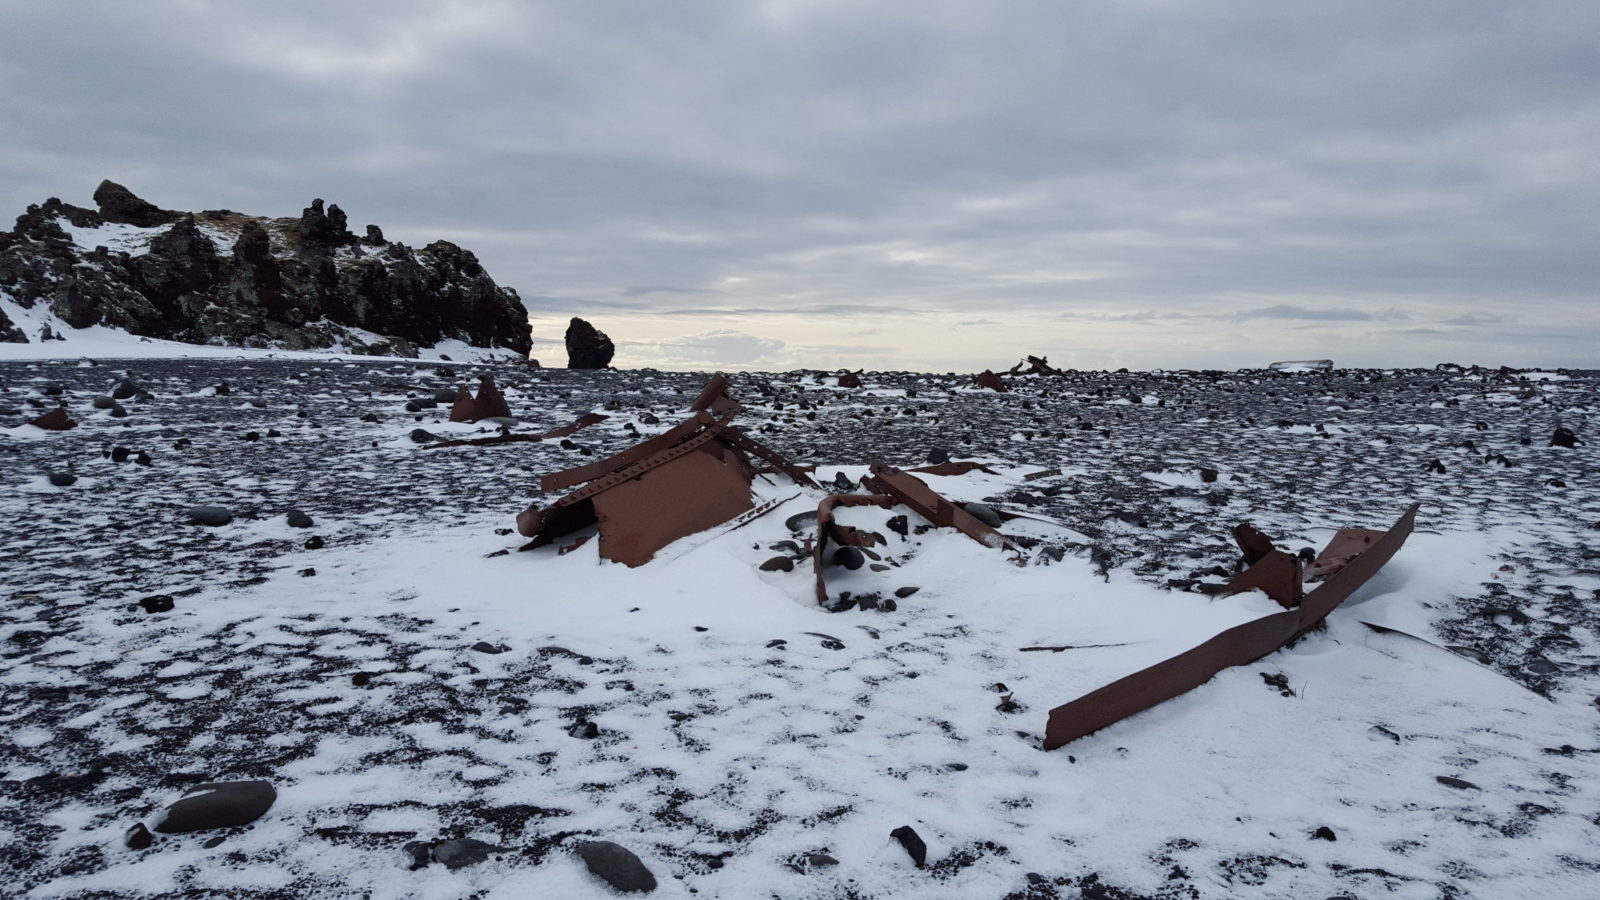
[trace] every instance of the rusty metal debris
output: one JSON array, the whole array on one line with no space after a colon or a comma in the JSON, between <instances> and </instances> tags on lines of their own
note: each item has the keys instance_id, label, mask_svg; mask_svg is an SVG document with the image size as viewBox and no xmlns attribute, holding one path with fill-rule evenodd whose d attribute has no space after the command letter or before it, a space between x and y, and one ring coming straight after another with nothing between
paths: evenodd
<instances>
[{"instance_id":1,"label":"rusty metal debris","mask_svg":"<svg viewBox=\"0 0 1600 900\"><path fill-rule=\"evenodd\" d=\"M64 431L77 427L77 423L69 417L65 410L58 407L47 412L31 420L28 424L42 429L56 431Z\"/></svg>"},{"instance_id":2,"label":"rusty metal debris","mask_svg":"<svg viewBox=\"0 0 1600 900\"><path fill-rule=\"evenodd\" d=\"M1048 364L1047 358L1028 355L1011 368L1008 373L1012 375L1024 374L1054 376L1064 375L1064 372Z\"/></svg>"},{"instance_id":3,"label":"rusty metal debris","mask_svg":"<svg viewBox=\"0 0 1600 900\"><path fill-rule=\"evenodd\" d=\"M480 377L480 387L476 398L465 385L458 388L457 398L452 406L449 421L454 422L474 422L490 418L509 418L511 414L507 403L502 393L496 387L492 375L485 374Z\"/></svg>"},{"instance_id":4,"label":"rusty metal debris","mask_svg":"<svg viewBox=\"0 0 1600 900\"><path fill-rule=\"evenodd\" d=\"M1394 556L1412 531L1418 506L1414 504L1385 532L1349 528L1340 532L1302 574L1300 559L1269 546L1264 549L1253 528L1238 540L1245 552L1261 554L1249 569L1231 582L1227 589L1249 590L1261 586L1288 609L1227 629L1193 648L1050 710L1043 749L1054 749L1195 688L1228 667L1247 664L1286 646L1310 631ZM1318 585L1308 593L1303 589L1307 581Z\"/></svg>"},{"instance_id":5,"label":"rusty metal debris","mask_svg":"<svg viewBox=\"0 0 1600 900\"><path fill-rule=\"evenodd\" d=\"M975 461L953 461L924 466L909 470L918 473L930 474L938 476L952 476L968 474L973 471L980 471L993 475L998 473L984 465Z\"/></svg>"},{"instance_id":6,"label":"rusty metal debris","mask_svg":"<svg viewBox=\"0 0 1600 900\"><path fill-rule=\"evenodd\" d=\"M832 561L827 552L830 543L862 549L884 543L885 537L875 532L866 532L835 522L835 508L868 505L885 508L902 504L937 526L954 528L990 548L1015 550L1014 546L999 532L980 521L964 509L940 495L914 476L896 468L879 463L871 465L868 476L860 483L873 494L835 494L823 499L819 505L817 515L817 535L811 549L816 595L819 605L827 606L830 600L825 577L826 566ZM959 473L984 467L976 463L947 463L927 469L955 468Z\"/></svg>"},{"instance_id":7,"label":"rusty metal debris","mask_svg":"<svg viewBox=\"0 0 1600 900\"><path fill-rule=\"evenodd\" d=\"M744 407L727 395L732 381L722 373L716 373L709 380L696 400L690 405L689 410L693 412L708 411L717 416L723 416L742 411Z\"/></svg>"},{"instance_id":8,"label":"rusty metal debris","mask_svg":"<svg viewBox=\"0 0 1600 900\"><path fill-rule=\"evenodd\" d=\"M650 561L658 550L681 538L734 520L755 507L750 487L755 473L749 458L760 458L801 485L816 486L814 481L780 454L732 427L733 411L714 416L712 409L738 405L726 396L727 378L717 375L695 403L705 407L689 419L666 432L604 460L545 476L540 483L546 492L584 485L543 508L531 506L517 517L518 532L532 539L523 549L539 547L593 524L599 527L599 556L634 567Z\"/></svg>"},{"instance_id":9,"label":"rusty metal debris","mask_svg":"<svg viewBox=\"0 0 1600 900\"><path fill-rule=\"evenodd\" d=\"M975 382L977 386L998 392L1009 392L1009 389L1002 379L991 370L986 370L975 377Z\"/></svg>"},{"instance_id":10,"label":"rusty metal debris","mask_svg":"<svg viewBox=\"0 0 1600 900\"><path fill-rule=\"evenodd\" d=\"M436 449L448 447L471 446L483 446L524 442L535 443L569 436L582 429L608 420L609 416L592 412L582 416L572 422L539 435L505 434L483 438L448 440L427 445L422 449Z\"/></svg>"},{"instance_id":11,"label":"rusty metal debris","mask_svg":"<svg viewBox=\"0 0 1600 900\"><path fill-rule=\"evenodd\" d=\"M859 388L863 386L860 377L861 372L851 372L847 370L837 375L837 387L842 388Z\"/></svg>"}]
</instances>

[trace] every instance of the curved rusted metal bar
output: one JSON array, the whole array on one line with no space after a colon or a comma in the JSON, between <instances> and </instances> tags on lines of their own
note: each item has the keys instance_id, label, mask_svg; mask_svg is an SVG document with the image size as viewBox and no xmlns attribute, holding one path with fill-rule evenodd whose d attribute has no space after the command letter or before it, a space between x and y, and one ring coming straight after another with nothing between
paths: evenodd
<instances>
[{"instance_id":1,"label":"curved rusted metal bar","mask_svg":"<svg viewBox=\"0 0 1600 900\"><path fill-rule=\"evenodd\" d=\"M1358 529L1363 535L1351 537L1365 546L1358 555L1348 556L1352 544L1342 539L1346 531L1335 537L1323 554L1343 557L1344 566L1326 573L1326 579L1299 600L1299 606L1227 629L1197 646L1050 710L1043 747L1046 751L1056 748L1198 687L1226 668L1248 664L1287 645L1310 631L1394 556L1412 532L1418 505L1414 504L1385 533ZM1281 569L1282 563L1269 553L1255 565L1267 564Z\"/></svg>"}]
</instances>

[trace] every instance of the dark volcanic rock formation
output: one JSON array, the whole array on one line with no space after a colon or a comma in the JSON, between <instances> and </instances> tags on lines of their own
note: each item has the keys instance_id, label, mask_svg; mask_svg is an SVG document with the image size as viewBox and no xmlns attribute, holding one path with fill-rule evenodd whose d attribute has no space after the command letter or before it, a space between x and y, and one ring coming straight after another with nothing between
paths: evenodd
<instances>
[{"instance_id":1,"label":"dark volcanic rock formation","mask_svg":"<svg viewBox=\"0 0 1600 900\"><path fill-rule=\"evenodd\" d=\"M230 346L323 349L343 345L353 352L408 356L446 339L528 353L531 343L526 311L514 290L498 286L469 251L442 240L418 249L385 240L377 226L367 226L365 239L350 233L344 211L317 198L298 218L269 219L219 209L187 214L161 209L108 180L94 192L98 212L52 199L27 209L10 233L0 233L0 293L26 309L41 307L72 328L104 325L142 336ZM0 309L0 341L21 342L41 339L20 328Z\"/></svg>"},{"instance_id":2,"label":"dark volcanic rock formation","mask_svg":"<svg viewBox=\"0 0 1600 900\"><path fill-rule=\"evenodd\" d=\"M609 365L614 355L614 345L608 337L582 318L573 317L570 322L565 337L569 369L603 369Z\"/></svg>"}]
</instances>

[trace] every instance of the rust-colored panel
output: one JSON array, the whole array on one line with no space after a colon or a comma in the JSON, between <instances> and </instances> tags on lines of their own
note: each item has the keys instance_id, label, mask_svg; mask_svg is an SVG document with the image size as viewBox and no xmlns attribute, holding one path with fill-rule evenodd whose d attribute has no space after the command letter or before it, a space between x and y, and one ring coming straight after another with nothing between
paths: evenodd
<instances>
[{"instance_id":1,"label":"rust-colored panel","mask_svg":"<svg viewBox=\"0 0 1600 900\"><path fill-rule=\"evenodd\" d=\"M1246 565L1252 565L1276 549L1275 544L1272 539L1248 523L1239 523L1232 531L1233 536L1244 557Z\"/></svg>"},{"instance_id":2,"label":"rust-colored panel","mask_svg":"<svg viewBox=\"0 0 1600 900\"><path fill-rule=\"evenodd\" d=\"M931 522L944 527L952 527L983 544L998 549L1012 547L1004 535L975 518L964 509L941 496L916 477L893 467L882 464L872 464L868 478L863 480L863 486L878 493L891 496Z\"/></svg>"},{"instance_id":3,"label":"rust-colored panel","mask_svg":"<svg viewBox=\"0 0 1600 900\"><path fill-rule=\"evenodd\" d=\"M1021 480L1028 482L1051 476L1061 475L1061 471L1058 467L1046 469L1024 474Z\"/></svg>"},{"instance_id":4,"label":"rust-colored panel","mask_svg":"<svg viewBox=\"0 0 1600 900\"><path fill-rule=\"evenodd\" d=\"M545 475L541 480L541 489L546 492L558 491L587 482L627 467L682 442L700 430L715 424L717 420L708 413L702 412L659 435L645 440L631 448L609 458L566 470Z\"/></svg>"},{"instance_id":5,"label":"rust-colored panel","mask_svg":"<svg viewBox=\"0 0 1600 900\"><path fill-rule=\"evenodd\" d=\"M569 436L583 429L608 420L609 416L592 412L583 415L572 422L546 432L541 436L545 439L556 439Z\"/></svg>"},{"instance_id":6,"label":"rust-colored panel","mask_svg":"<svg viewBox=\"0 0 1600 900\"><path fill-rule=\"evenodd\" d=\"M1054 749L1199 686L1227 667L1248 664L1278 649L1311 630L1393 557L1413 530L1418 505L1413 505L1383 534L1367 545L1367 549L1301 599L1300 607L1232 627L1195 647L1050 710L1043 749Z\"/></svg>"},{"instance_id":7,"label":"rust-colored panel","mask_svg":"<svg viewBox=\"0 0 1600 900\"><path fill-rule=\"evenodd\" d=\"M31 420L28 424L42 429L56 431L64 431L77 427L77 423L69 417L65 410L58 407L47 412Z\"/></svg>"},{"instance_id":8,"label":"rust-colored panel","mask_svg":"<svg viewBox=\"0 0 1600 900\"><path fill-rule=\"evenodd\" d=\"M1236 576L1216 593L1225 596L1259 589L1287 609L1293 609L1300 604L1302 596L1302 577L1299 558L1274 548L1269 550L1245 571Z\"/></svg>"},{"instance_id":9,"label":"rust-colored panel","mask_svg":"<svg viewBox=\"0 0 1600 900\"><path fill-rule=\"evenodd\" d=\"M492 375L487 374L480 376L480 388L476 399L465 385L458 388L457 398L452 407L449 421L455 422L475 422L485 418L510 417L511 413L504 397L495 385Z\"/></svg>"},{"instance_id":10,"label":"rust-colored panel","mask_svg":"<svg viewBox=\"0 0 1600 900\"><path fill-rule=\"evenodd\" d=\"M649 561L659 549L681 538L722 524L754 507L748 481L734 464L723 462L709 452L697 451L683 454L596 494L592 499L600 524L599 555L635 568Z\"/></svg>"},{"instance_id":11,"label":"rust-colored panel","mask_svg":"<svg viewBox=\"0 0 1600 900\"><path fill-rule=\"evenodd\" d=\"M768 447L737 428L724 427L722 437L727 443L761 459L769 464L798 484L813 487L818 486L805 469L797 466L780 453Z\"/></svg>"},{"instance_id":12,"label":"rust-colored panel","mask_svg":"<svg viewBox=\"0 0 1600 900\"><path fill-rule=\"evenodd\" d=\"M986 370L975 378L975 383L979 386L993 391L1002 392L1008 392L1009 388L992 370Z\"/></svg>"},{"instance_id":13,"label":"rust-colored panel","mask_svg":"<svg viewBox=\"0 0 1600 900\"><path fill-rule=\"evenodd\" d=\"M862 387L862 383L858 373L845 371L837 376L837 386L841 388L858 388Z\"/></svg>"},{"instance_id":14,"label":"rust-colored panel","mask_svg":"<svg viewBox=\"0 0 1600 900\"><path fill-rule=\"evenodd\" d=\"M1384 532L1369 529L1352 528L1340 530L1312 563L1305 576L1307 582L1324 580L1343 568L1355 558L1370 549L1373 544L1384 536Z\"/></svg>"}]
</instances>

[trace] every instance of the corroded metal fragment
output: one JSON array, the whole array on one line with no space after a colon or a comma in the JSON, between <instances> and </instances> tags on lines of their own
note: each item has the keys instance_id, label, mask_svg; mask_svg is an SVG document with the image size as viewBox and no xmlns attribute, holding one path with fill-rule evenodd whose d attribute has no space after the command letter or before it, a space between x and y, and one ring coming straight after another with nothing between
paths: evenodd
<instances>
[{"instance_id":1,"label":"corroded metal fragment","mask_svg":"<svg viewBox=\"0 0 1600 900\"><path fill-rule=\"evenodd\" d=\"M1299 596L1300 584L1293 585L1299 603L1286 611L1259 618L1224 631L1193 648L1050 710L1043 748L1054 749L1195 688L1228 667L1248 664L1287 645L1310 631L1394 556L1412 532L1418 505L1411 505L1385 533L1357 529L1339 533L1311 568L1315 571L1326 556L1330 565L1338 561L1339 567L1325 570L1325 580L1309 592ZM1244 574L1266 564L1270 573L1259 580L1283 587L1284 561L1298 570L1296 559L1274 548ZM1347 551L1359 540L1364 549L1352 558Z\"/></svg>"}]
</instances>

